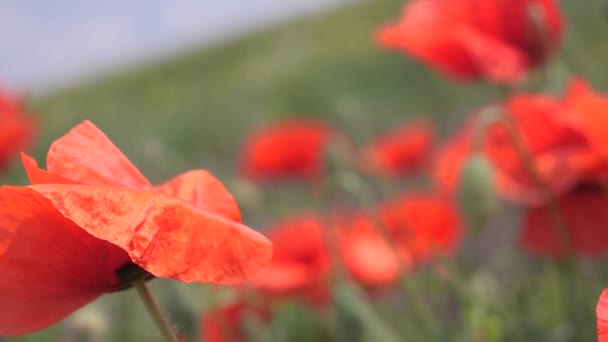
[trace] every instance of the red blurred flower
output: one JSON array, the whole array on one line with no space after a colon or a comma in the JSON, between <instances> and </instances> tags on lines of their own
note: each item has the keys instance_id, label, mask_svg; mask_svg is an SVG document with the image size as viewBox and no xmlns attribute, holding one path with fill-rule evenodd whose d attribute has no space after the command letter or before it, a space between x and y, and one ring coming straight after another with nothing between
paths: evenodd
<instances>
[{"instance_id":1,"label":"red blurred flower","mask_svg":"<svg viewBox=\"0 0 608 342\"><path fill-rule=\"evenodd\" d=\"M604 192L608 179L608 157L603 142L608 131L608 122L603 118L608 97L593 93L584 82L575 79L564 99L559 100L543 95L517 95L508 100L503 107L512 120L525 149L529 153L536 176L532 175L527 165L522 160L502 122L493 124L486 130L482 150L492 163L496 171L496 190L507 199L525 205L524 222L521 238L522 246L531 252L548 256L561 256L567 253L594 256L608 253L608 244L600 237L607 235L604 212L608 212L608 199ZM437 160L435 175L441 186L449 191L454 189L463 163L472 149L473 130L471 126L443 149ZM558 224L547 194L547 189L559 209L558 219L563 222Z\"/></svg>"},{"instance_id":2,"label":"red blurred flower","mask_svg":"<svg viewBox=\"0 0 608 342\"><path fill-rule=\"evenodd\" d=\"M375 222L366 214L354 214L346 215L343 213L334 217L334 224L336 224L339 240L341 254L346 268L353 280L368 288L372 288L392 284L398 279L400 271L400 261L395 253L394 247L390 244L379 234L378 227L374 227Z\"/></svg>"},{"instance_id":3,"label":"red blurred flower","mask_svg":"<svg viewBox=\"0 0 608 342\"><path fill-rule=\"evenodd\" d=\"M237 205L219 181L203 170L191 171L155 188L91 122L84 122L53 143L47 157L48 172L38 168L34 160L24 155L23 162L33 187L0 187L0 273L10 281L0 282L0 297L4 310L0 311L0 335L14 335L35 331L58 321L81 306L103 294L123 287L115 272L133 262L152 275L184 281L231 283L241 281L256 274L271 258L271 243L262 236L241 224Z\"/></svg>"},{"instance_id":4,"label":"red blurred flower","mask_svg":"<svg viewBox=\"0 0 608 342\"><path fill-rule=\"evenodd\" d=\"M245 141L241 161L241 169L245 176L257 181L284 179L303 179L310 180L320 177L323 171L324 150L331 134L331 129L322 121L313 119L295 118L275 122L260 129Z\"/></svg>"},{"instance_id":5,"label":"red blurred flower","mask_svg":"<svg viewBox=\"0 0 608 342\"><path fill-rule=\"evenodd\" d=\"M405 195L384 203L380 207L384 223L392 237L394 238L399 249L399 254L404 262L412 266L429 261L433 257L439 255L448 255L454 251L460 238L461 232L460 219L456 209L450 201L434 195L426 194L418 194L416 195Z\"/></svg>"},{"instance_id":6,"label":"red blurred flower","mask_svg":"<svg viewBox=\"0 0 608 342\"><path fill-rule=\"evenodd\" d=\"M32 138L35 131L35 123L33 118L24 115L21 101L14 99L3 93L0 88L0 170L4 169L20 150L26 146Z\"/></svg>"},{"instance_id":7,"label":"red blurred flower","mask_svg":"<svg viewBox=\"0 0 608 342\"><path fill-rule=\"evenodd\" d=\"M521 241L524 248L532 253L559 258L567 253L566 248L570 249L569 253L574 253L578 255L597 256L605 255L608 250L608 196L601 187L580 186L559 197L557 201L560 217L564 224L565 232L560 232L547 206L527 208L525 215ZM567 243L567 246L562 246L562 243ZM562 242L562 238L568 239Z\"/></svg>"},{"instance_id":8,"label":"red blurred flower","mask_svg":"<svg viewBox=\"0 0 608 342\"><path fill-rule=\"evenodd\" d=\"M589 154L589 146L583 132L574 125L570 117L571 109L555 99L544 95L530 94L520 94L509 99L500 107L511 119L527 150L534 161L540 178L556 195L566 191L574 185L583 171L581 167ZM492 163L496 171L496 190L504 197L515 202L521 202L529 204L542 204L546 202L546 198L520 157L502 121L488 125L483 135L481 149ZM434 175L441 189L451 193L456 189L463 163L473 150L474 126L481 116L476 113L464 129L442 147L437 154Z\"/></svg>"},{"instance_id":9,"label":"red blurred flower","mask_svg":"<svg viewBox=\"0 0 608 342\"><path fill-rule=\"evenodd\" d=\"M248 317L254 317L263 321L269 320L270 314L266 309L259 307L254 307L241 302L236 302L232 304L214 309L214 310L203 315L201 323L202 327L201 342L241 342L248 341L244 330L243 332L244 320Z\"/></svg>"},{"instance_id":10,"label":"red blurred flower","mask_svg":"<svg viewBox=\"0 0 608 342\"><path fill-rule=\"evenodd\" d=\"M304 213L286 218L278 222L268 231L267 235L273 243L274 249L273 255L269 265L252 280L252 285L266 293L279 296L301 296L315 303L324 302L328 295L326 287L330 271L330 262L325 242L321 218L313 213Z\"/></svg>"},{"instance_id":11,"label":"red blurred flower","mask_svg":"<svg viewBox=\"0 0 608 342\"><path fill-rule=\"evenodd\" d=\"M596 309L597 323L598 342L608 342L608 288L602 292L602 293L598 301Z\"/></svg>"},{"instance_id":12,"label":"red blurred flower","mask_svg":"<svg viewBox=\"0 0 608 342\"><path fill-rule=\"evenodd\" d=\"M378 218L371 217L367 214L341 215L335 221L337 225L342 255L347 269L354 280L369 288L393 284L398 278L401 271L408 270L441 254L448 255L456 248L460 235L460 220L455 208L447 201L433 195L406 195L381 204ZM383 231L388 234L387 238L380 235ZM385 238L392 239L389 243Z\"/></svg>"},{"instance_id":13,"label":"red blurred flower","mask_svg":"<svg viewBox=\"0 0 608 342\"><path fill-rule=\"evenodd\" d=\"M432 125L428 122L424 121L419 121L401 126L371 142L364 150L365 160L374 171L386 175L396 177L415 172L424 167L434 138L434 133Z\"/></svg>"},{"instance_id":14,"label":"red blurred flower","mask_svg":"<svg viewBox=\"0 0 608 342\"><path fill-rule=\"evenodd\" d=\"M381 45L387 48L398 49L410 54L435 68L442 73L454 78L463 80L482 79L498 82L512 83L520 80L528 69L543 63L558 44L561 38L563 25L557 4L552 0L413 0L405 6L401 20L380 29L377 39Z\"/></svg>"}]
</instances>

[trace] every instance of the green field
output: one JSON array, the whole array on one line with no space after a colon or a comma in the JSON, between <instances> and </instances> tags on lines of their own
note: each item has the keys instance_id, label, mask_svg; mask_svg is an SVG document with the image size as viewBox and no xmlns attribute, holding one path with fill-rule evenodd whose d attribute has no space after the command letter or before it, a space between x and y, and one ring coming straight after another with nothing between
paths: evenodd
<instances>
[{"instance_id":1,"label":"green field","mask_svg":"<svg viewBox=\"0 0 608 342\"><path fill-rule=\"evenodd\" d=\"M419 115L435 118L442 133L456 130L462 117L477 107L498 98L500 91L484 85L450 83L412 60L397 53L378 49L373 43L372 33L379 24L398 16L402 1L373 0L312 18L307 18L165 61L122 71L72 88L58 90L31 100L30 111L41 118L41 131L32 153L42 162L50 142L81 121L88 119L101 128L153 183L159 183L178 173L194 168L208 168L241 198L236 178L239 146L251 128L275 118L296 113L327 118L335 127L348 133L358 145L381 130ZM561 290L555 283L556 270L524 256L509 256L504 265L511 273L518 262L526 262L529 267L509 275L509 281L502 283L500 278L488 280L485 273L477 275L481 293L489 288L495 292L478 294L490 297L491 304L480 311L471 308L467 322L481 325L488 341L593 341L595 337L595 303L600 290L608 284L607 267L585 260L581 262L593 275L572 282L570 290L577 289L577 301L564 308L559 306ZM597 88L608 87L608 78L604 69L608 56L608 18L605 2L597 0L577 1L561 1L572 22L564 43L566 51L552 66L558 80L565 80L571 73L587 76ZM110 317L110 341L149 341L156 333L132 292L108 296L91 307L95 310L104 310ZM162 293L161 301L173 315L177 315L185 331L193 331L197 323L188 312L207 303L197 287L154 281L153 290ZM257 225L267 223L279 212L294 211L294 205L305 206L310 204L297 198L303 189L287 188L266 195L266 204L244 208L248 218ZM444 340L467 341L457 332L466 328L459 321L437 326ZM48 331L10 341L47 341L61 333L61 326ZM397 317L390 324L403 324L404 335L415 339L416 323ZM20 166L10 172L7 182L24 182ZM433 291L429 274L424 273L414 280ZM569 314L575 317L571 323L559 321ZM559 89L562 85L555 83L551 89ZM499 231L496 236L508 235Z\"/></svg>"}]
</instances>

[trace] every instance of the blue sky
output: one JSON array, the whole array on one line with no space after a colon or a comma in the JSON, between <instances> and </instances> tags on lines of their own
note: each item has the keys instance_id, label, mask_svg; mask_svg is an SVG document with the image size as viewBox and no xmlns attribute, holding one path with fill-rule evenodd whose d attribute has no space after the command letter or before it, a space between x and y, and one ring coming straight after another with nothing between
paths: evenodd
<instances>
[{"instance_id":1,"label":"blue sky","mask_svg":"<svg viewBox=\"0 0 608 342\"><path fill-rule=\"evenodd\" d=\"M219 40L295 17L308 14L354 0L234 0L225 1L195 0L166 1L156 0L129 0L81 1L55 0L51 1L31 0L3 0L0 9L0 85L14 91L43 90L75 82L118 67L157 58L189 47Z\"/></svg>"}]
</instances>

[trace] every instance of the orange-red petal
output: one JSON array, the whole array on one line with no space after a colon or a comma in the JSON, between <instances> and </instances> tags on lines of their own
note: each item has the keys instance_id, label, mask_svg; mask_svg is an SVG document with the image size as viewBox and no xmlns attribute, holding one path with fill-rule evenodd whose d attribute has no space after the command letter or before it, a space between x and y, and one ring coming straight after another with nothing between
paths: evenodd
<instances>
[{"instance_id":1,"label":"orange-red petal","mask_svg":"<svg viewBox=\"0 0 608 342\"><path fill-rule=\"evenodd\" d=\"M219 180L218 180L208 172L204 170L193 170L177 176L157 187L157 190L166 195L184 200L202 209L227 218L234 221L241 222L241 213L238 205L232 196Z\"/></svg>"},{"instance_id":2,"label":"orange-red petal","mask_svg":"<svg viewBox=\"0 0 608 342\"><path fill-rule=\"evenodd\" d=\"M241 224L211 212L203 210L182 200L147 191L124 189L106 186L70 185L37 185L31 187L50 200L59 211L92 235L115 244L126 251L134 262L154 275L189 282L211 282L229 284L245 280L257 274L270 260L272 253L272 245L264 236Z\"/></svg>"},{"instance_id":3,"label":"orange-red petal","mask_svg":"<svg viewBox=\"0 0 608 342\"><path fill-rule=\"evenodd\" d=\"M41 184L77 184L77 182L39 168L36 160L33 158L22 152L21 157L23 166L30 181L32 185Z\"/></svg>"},{"instance_id":4,"label":"orange-red petal","mask_svg":"<svg viewBox=\"0 0 608 342\"><path fill-rule=\"evenodd\" d=\"M608 342L608 289L605 289L602 293L599 299L596 307L597 323L598 342Z\"/></svg>"},{"instance_id":5,"label":"orange-red petal","mask_svg":"<svg viewBox=\"0 0 608 342\"><path fill-rule=\"evenodd\" d=\"M120 284L114 271L131 260L124 251L112 244L92 236L57 211L50 202L32 189L20 187L0 187L0 273L2 277L0 284L0 301L2 305L0 312L0 336L7 336L23 334L42 329L57 322L77 309Z\"/></svg>"},{"instance_id":6,"label":"orange-red petal","mask_svg":"<svg viewBox=\"0 0 608 342\"><path fill-rule=\"evenodd\" d=\"M114 185L137 189L150 188L150 183L141 173L101 131L89 121L84 121L65 135L54 142L51 146L47 156L47 168L49 172L54 173L82 184L99 185Z\"/></svg>"}]
</instances>

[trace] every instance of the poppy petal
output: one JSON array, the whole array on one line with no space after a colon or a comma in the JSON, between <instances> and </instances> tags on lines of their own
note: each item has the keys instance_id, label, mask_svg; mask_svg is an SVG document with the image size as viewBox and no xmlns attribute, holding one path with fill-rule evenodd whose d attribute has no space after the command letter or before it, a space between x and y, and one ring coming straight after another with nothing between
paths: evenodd
<instances>
[{"instance_id":1,"label":"poppy petal","mask_svg":"<svg viewBox=\"0 0 608 342\"><path fill-rule=\"evenodd\" d=\"M338 230L341 250L345 265L353 278L365 285L370 286L378 286L387 285L393 283L398 279L400 272L400 261L397 257L396 250L383 239L372 225L374 223L367 217L362 215L355 218L345 226L343 222Z\"/></svg>"},{"instance_id":2,"label":"poppy petal","mask_svg":"<svg viewBox=\"0 0 608 342\"><path fill-rule=\"evenodd\" d=\"M468 26L464 26L459 28L457 37L473 62L480 74L493 81L508 83L515 83L523 79L527 67L524 53L520 50L486 34L477 30L473 29Z\"/></svg>"},{"instance_id":3,"label":"poppy petal","mask_svg":"<svg viewBox=\"0 0 608 342\"><path fill-rule=\"evenodd\" d=\"M608 342L608 288L602 292L602 293L597 304L596 310L597 320L597 324L598 342Z\"/></svg>"},{"instance_id":4,"label":"poppy petal","mask_svg":"<svg viewBox=\"0 0 608 342\"><path fill-rule=\"evenodd\" d=\"M32 185L41 184L76 184L77 182L71 180L58 175L39 168L36 160L33 158L22 152L21 157L23 166L30 181Z\"/></svg>"},{"instance_id":5,"label":"poppy petal","mask_svg":"<svg viewBox=\"0 0 608 342\"><path fill-rule=\"evenodd\" d=\"M566 227L570 245L575 253L590 256L602 255L608 253L608 196L599 189L589 189L585 188L573 191L558 198L558 208ZM546 206L529 209L526 214L521 240L524 248L534 253L546 256L560 256L564 254L554 227Z\"/></svg>"},{"instance_id":6,"label":"poppy petal","mask_svg":"<svg viewBox=\"0 0 608 342\"><path fill-rule=\"evenodd\" d=\"M47 167L48 171L83 184L100 185L117 185L141 189L151 187L150 183L140 172L105 135L94 125L88 121L84 121L65 135L54 142L51 146L47 156Z\"/></svg>"},{"instance_id":7,"label":"poppy petal","mask_svg":"<svg viewBox=\"0 0 608 342\"><path fill-rule=\"evenodd\" d=\"M157 187L160 192L165 195L175 197L191 203L196 206L234 221L241 222L241 214L238 205L232 196L226 189L223 184L208 172L204 170L195 170L180 175Z\"/></svg>"},{"instance_id":8,"label":"poppy petal","mask_svg":"<svg viewBox=\"0 0 608 342\"><path fill-rule=\"evenodd\" d=\"M57 211L48 200L29 188L0 186L0 273L4 279L0 283L0 302L2 306L0 313L0 336L9 336L23 334L39 330L53 324L114 287L121 283L113 271L130 261L128 255L119 248L107 242L93 237Z\"/></svg>"},{"instance_id":9,"label":"poppy petal","mask_svg":"<svg viewBox=\"0 0 608 342\"><path fill-rule=\"evenodd\" d=\"M135 263L156 276L170 278L186 282L210 282L227 284L234 283L250 278L269 262L272 254L272 244L261 234L241 224L207 211L202 210L181 200L146 191L123 189L104 186L70 185L38 185L31 187L51 201L60 212L75 222L92 235L110 242L124 249Z\"/></svg>"}]
</instances>

